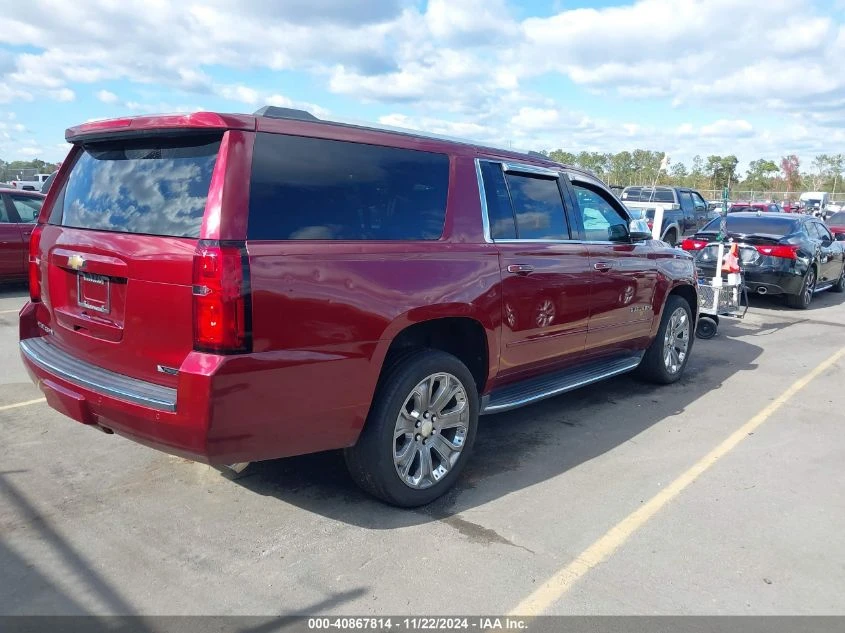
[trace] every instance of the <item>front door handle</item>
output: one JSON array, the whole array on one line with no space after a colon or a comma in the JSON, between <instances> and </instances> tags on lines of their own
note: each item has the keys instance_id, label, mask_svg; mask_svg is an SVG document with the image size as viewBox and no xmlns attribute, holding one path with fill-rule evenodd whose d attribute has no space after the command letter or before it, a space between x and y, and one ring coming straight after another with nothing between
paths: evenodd
<instances>
[{"instance_id":1,"label":"front door handle","mask_svg":"<svg viewBox=\"0 0 845 633\"><path fill-rule=\"evenodd\" d=\"M612 263L604 262L595 262L594 265L594 269L600 272L606 272L610 271L612 267Z\"/></svg>"},{"instance_id":2,"label":"front door handle","mask_svg":"<svg viewBox=\"0 0 845 633\"><path fill-rule=\"evenodd\" d=\"M511 273L521 275L528 275L534 271L534 267L530 265L518 264L512 264L507 267L508 272Z\"/></svg>"}]
</instances>

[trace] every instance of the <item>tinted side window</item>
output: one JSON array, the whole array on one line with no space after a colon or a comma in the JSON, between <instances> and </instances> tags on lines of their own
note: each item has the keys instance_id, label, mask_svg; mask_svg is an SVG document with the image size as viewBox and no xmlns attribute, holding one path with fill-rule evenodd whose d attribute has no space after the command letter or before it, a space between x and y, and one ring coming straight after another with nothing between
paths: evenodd
<instances>
[{"instance_id":1,"label":"tinted side window","mask_svg":"<svg viewBox=\"0 0 845 633\"><path fill-rule=\"evenodd\" d=\"M10 221L6 207L6 203L5 196L0 196L0 223L9 223Z\"/></svg>"},{"instance_id":2,"label":"tinted side window","mask_svg":"<svg viewBox=\"0 0 845 633\"><path fill-rule=\"evenodd\" d=\"M694 213L694 208L692 194L689 192L679 192L680 203L683 210L685 214L690 215Z\"/></svg>"},{"instance_id":3,"label":"tinted side window","mask_svg":"<svg viewBox=\"0 0 845 633\"><path fill-rule=\"evenodd\" d=\"M40 198L22 196L11 194L10 198L20 219L20 222L27 223L35 222L40 212L44 200Z\"/></svg>"},{"instance_id":4,"label":"tinted side window","mask_svg":"<svg viewBox=\"0 0 845 633\"><path fill-rule=\"evenodd\" d=\"M692 192L691 195L692 195L693 203L696 208L697 212L703 212L707 210L708 206L704 199L696 192Z\"/></svg>"},{"instance_id":5,"label":"tinted side window","mask_svg":"<svg viewBox=\"0 0 845 633\"><path fill-rule=\"evenodd\" d=\"M587 241L613 241L627 238L628 234L627 221L601 193L584 185L573 183L573 187L579 207L579 212L581 216Z\"/></svg>"},{"instance_id":6,"label":"tinted side window","mask_svg":"<svg viewBox=\"0 0 845 633\"><path fill-rule=\"evenodd\" d=\"M258 240L435 240L440 238L444 227L449 178L449 157L442 154L340 141L263 133L259 133L255 141L250 194L248 238Z\"/></svg>"},{"instance_id":7,"label":"tinted side window","mask_svg":"<svg viewBox=\"0 0 845 633\"><path fill-rule=\"evenodd\" d=\"M565 214L557 179L536 177L516 174L505 174L516 219L518 239L564 240L571 239L566 225Z\"/></svg>"},{"instance_id":8,"label":"tinted side window","mask_svg":"<svg viewBox=\"0 0 845 633\"><path fill-rule=\"evenodd\" d=\"M806 227L811 238L820 240L823 239L819 224L814 222L811 222L806 225Z\"/></svg>"},{"instance_id":9,"label":"tinted side window","mask_svg":"<svg viewBox=\"0 0 845 633\"><path fill-rule=\"evenodd\" d=\"M828 228L824 225L819 223L814 223L820 235L820 239L824 240L833 241L833 237Z\"/></svg>"},{"instance_id":10,"label":"tinted side window","mask_svg":"<svg viewBox=\"0 0 845 633\"><path fill-rule=\"evenodd\" d=\"M491 239L513 239L517 238L515 220L507 186L500 163L482 162L481 167L484 185Z\"/></svg>"}]
</instances>

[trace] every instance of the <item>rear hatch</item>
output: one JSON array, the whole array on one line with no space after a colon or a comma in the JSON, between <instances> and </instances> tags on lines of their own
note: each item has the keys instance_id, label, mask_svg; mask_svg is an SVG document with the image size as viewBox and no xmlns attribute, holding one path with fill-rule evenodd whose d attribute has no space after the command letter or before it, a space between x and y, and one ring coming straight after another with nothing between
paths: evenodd
<instances>
[{"instance_id":1,"label":"rear hatch","mask_svg":"<svg viewBox=\"0 0 845 633\"><path fill-rule=\"evenodd\" d=\"M143 138L89 142L75 152L72 167L54 203L40 237L40 252L47 265L41 298L48 307L53 342L74 357L129 376L168 386L176 386L176 371L193 347L192 287L194 256L201 231L211 179L221 142L222 132L176 136L149 135Z\"/></svg>"}]
</instances>

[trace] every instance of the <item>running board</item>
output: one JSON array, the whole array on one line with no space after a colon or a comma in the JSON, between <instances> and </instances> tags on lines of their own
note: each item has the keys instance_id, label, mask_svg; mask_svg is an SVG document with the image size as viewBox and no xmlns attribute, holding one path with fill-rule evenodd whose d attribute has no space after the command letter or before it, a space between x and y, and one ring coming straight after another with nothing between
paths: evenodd
<instances>
[{"instance_id":1,"label":"running board","mask_svg":"<svg viewBox=\"0 0 845 633\"><path fill-rule=\"evenodd\" d=\"M817 294L828 290L834 286L835 284L832 282L827 282L827 283L821 286L817 286L814 290L814 294Z\"/></svg>"},{"instance_id":2,"label":"running board","mask_svg":"<svg viewBox=\"0 0 845 633\"><path fill-rule=\"evenodd\" d=\"M503 387L483 396L481 404L481 415L504 412L570 391L633 370L640 364L643 354L639 353L632 356L617 357L610 360L604 360L541 376Z\"/></svg>"}]
</instances>

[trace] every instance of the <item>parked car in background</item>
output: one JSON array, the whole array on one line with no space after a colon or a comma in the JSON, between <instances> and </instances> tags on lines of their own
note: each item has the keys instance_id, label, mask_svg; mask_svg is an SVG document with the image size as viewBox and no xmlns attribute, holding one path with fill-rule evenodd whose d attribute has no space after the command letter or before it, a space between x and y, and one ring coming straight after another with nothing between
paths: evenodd
<instances>
[{"instance_id":1,"label":"parked car in background","mask_svg":"<svg viewBox=\"0 0 845 633\"><path fill-rule=\"evenodd\" d=\"M29 238L43 203L44 196L40 193L10 189L0 189L0 281L6 282L13 281L20 281L26 279L28 267L28 252Z\"/></svg>"},{"instance_id":2,"label":"parked car in background","mask_svg":"<svg viewBox=\"0 0 845 633\"><path fill-rule=\"evenodd\" d=\"M758 211L768 213L779 213L783 212L783 208L778 203L758 202L734 203L729 207L729 213L746 212L751 212Z\"/></svg>"},{"instance_id":3,"label":"parked car in background","mask_svg":"<svg viewBox=\"0 0 845 633\"><path fill-rule=\"evenodd\" d=\"M750 292L761 294L784 295L790 306L800 309L808 309L815 293L829 289L835 292L845 292L845 234L836 239L827 226L815 217L805 215L739 212L730 214L726 218L729 242L739 244L739 253L746 286ZM702 277L712 277L716 275L718 246L711 243L720 230L720 220L716 219L682 244L684 249L695 253L696 263Z\"/></svg>"},{"instance_id":4,"label":"parked car in background","mask_svg":"<svg viewBox=\"0 0 845 633\"><path fill-rule=\"evenodd\" d=\"M538 157L420 134L323 121L304 111L267 107L251 116L201 113L92 122L66 131L73 147L54 184L63 190L43 211L31 245L30 296L20 318L22 359L53 407L76 420L176 454L216 464L232 464L342 448L353 479L375 496L402 507L431 502L452 486L471 453L479 414L505 411L634 369L649 380L666 385L679 379L691 353L698 300L692 256L652 238L603 183L592 174Z\"/></svg>"},{"instance_id":5,"label":"parked car in background","mask_svg":"<svg viewBox=\"0 0 845 633\"><path fill-rule=\"evenodd\" d=\"M42 194L47 194L58 172L54 170L44 182L40 190Z\"/></svg>"},{"instance_id":6,"label":"parked car in background","mask_svg":"<svg viewBox=\"0 0 845 633\"><path fill-rule=\"evenodd\" d=\"M651 228L657 205L664 207L663 222L661 228L661 239L674 247L683 237L694 232L706 223L708 216L708 206L701 194L692 189L660 186L654 188L650 187L631 186L624 189L621 198L626 207L641 214L648 222Z\"/></svg>"},{"instance_id":7,"label":"parked car in background","mask_svg":"<svg viewBox=\"0 0 845 633\"><path fill-rule=\"evenodd\" d=\"M11 181L13 188L26 191L33 191L40 192L44 183L49 179L50 174L35 174L32 180L15 180Z\"/></svg>"},{"instance_id":8,"label":"parked car in background","mask_svg":"<svg viewBox=\"0 0 845 633\"><path fill-rule=\"evenodd\" d=\"M836 237L840 234L845 234L845 211L840 211L833 214L827 218L826 223L830 232Z\"/></svg>"},{"instance_id":9,"label":"parked car in background","mask_svg":"<svg viewBox=\"0 0 845 633\"><path fill-rule=\"evenodd\" d=\"M826 208L830 201L830 195L826 192L806 192L799 195L799 202L804 202L805 212L814 214L823 218L826 214Z\"/></svg>"}]
</instances>

